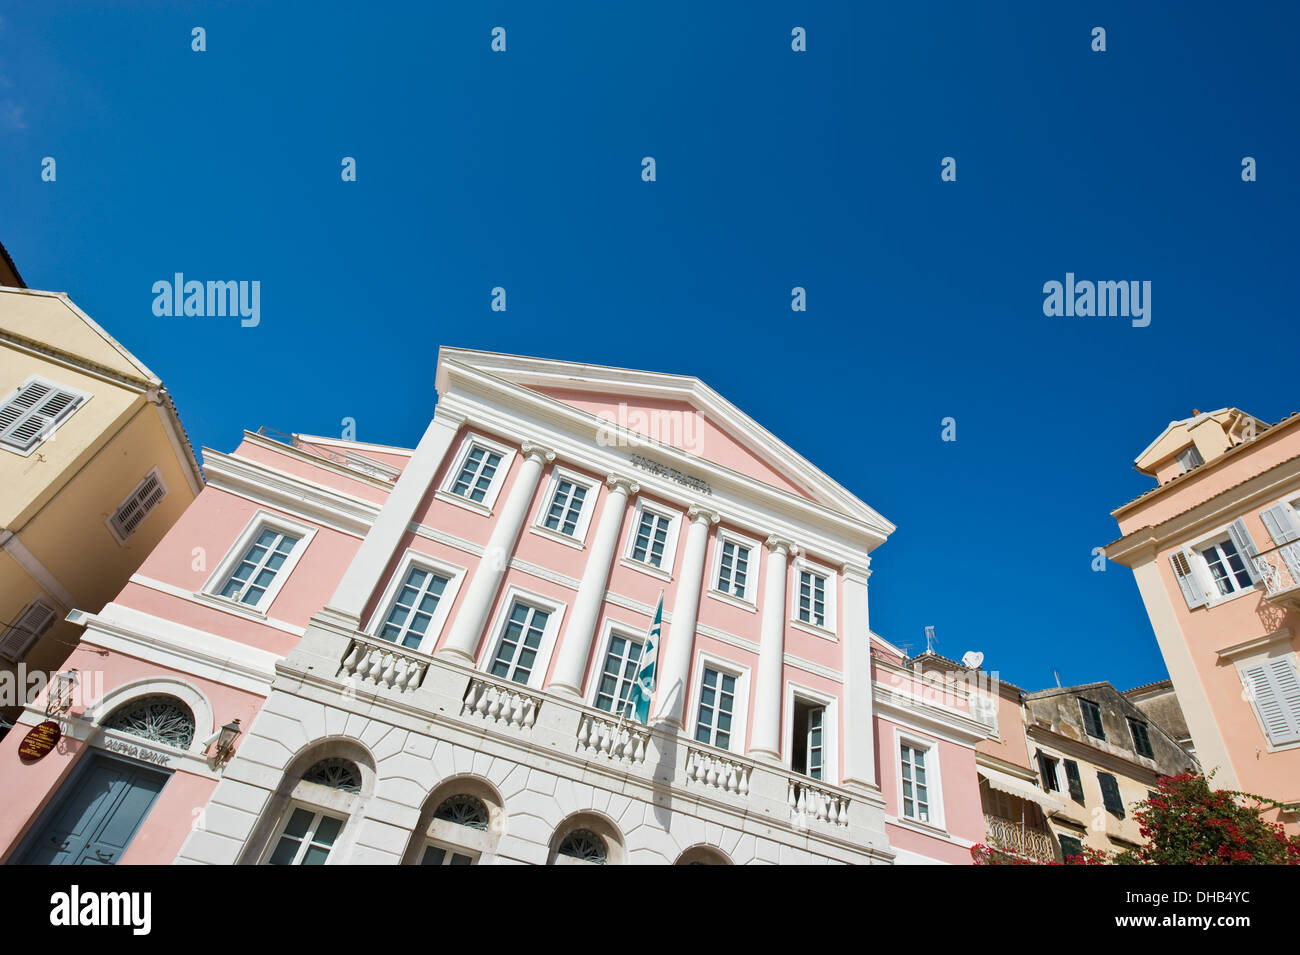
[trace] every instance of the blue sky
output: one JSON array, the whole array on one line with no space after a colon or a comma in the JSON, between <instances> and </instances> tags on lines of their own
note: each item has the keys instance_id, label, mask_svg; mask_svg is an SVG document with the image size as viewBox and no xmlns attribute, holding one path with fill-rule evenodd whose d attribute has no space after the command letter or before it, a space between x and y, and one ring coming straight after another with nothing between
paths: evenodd
<instances>
[{"instance_id":1,"label":"blue sky","mask_svg":"<svg viewBox=\"0 0 1300 955\"><path fill-rule=\"evenodd\" d=\"M230 451L246 427L336 435L350 416L361 440L411 445L431 415L437 346L447 344L698 375L899 526L873 559L872 627L888 639L923 648L922 627L936 625L941 653L984 650L988 666L1025 688L1108 679L1125 689L1165 673L1130 571L1092 572L1090 550L1118 536L1110 511L1150 486L1131 461L1170 419L1231 404L1272 422L1296 409L1295 223L1300 220L1293 5L1180 3L1171 11L1124 3L692 3L616 4L50 3L0 5L0 235L31 287L64 290L169 384L194 443ZM191 278L260 280L262 322L153 316L151 285L179 271ZM1080 279L1152 281L1151 323L1043 316L1043 284L1073 271ZM807 288L808 312L790 312L790 289ZM957 182L940 182L941 157L957 158ZM1242 156L1257 158L1258 182L1241 182ZM808 52L790 51L792 27L807 28ZM357 182L340 181L341 157L357 158ZM493 286L507 289L507 313L488 309ZM657 182L640 180L641 157L656 157ZM494 26L507 28L507 52L489 51ZM190 50L191 27L207 29L207 52ZM1106 53L1090 50L1092 27L1107 29ZM957 419L957 441L939 440L944 417ZM57 181L39 179L44 156L56 158Z\"/></svg>"}]
</instances>

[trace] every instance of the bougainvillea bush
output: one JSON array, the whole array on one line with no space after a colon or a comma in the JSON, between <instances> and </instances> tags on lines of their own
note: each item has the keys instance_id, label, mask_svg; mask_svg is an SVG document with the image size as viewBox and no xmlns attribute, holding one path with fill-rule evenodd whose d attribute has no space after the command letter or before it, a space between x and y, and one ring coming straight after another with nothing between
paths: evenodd
<instances>
[{"instance_id":1,"label":"bougainvillea bush","mask_svg":"<svg viewBox=\"0 0 1300 955\"><path fill-rule=\"evenodd\" d=\"M1266 809L1284 807L1274 800L1252 794L1211 788L1209 778L1193 773L1161 778L1157 794L1134 805L1134 816L1146 844L1113 856L1085 846L1083 854L1065 858L1066 865L1300 865L1300 836L1287 836L1281 824L1267 822L1260 814ZM985 845L975 845L971 850L973 861L979 865L1057 865Z\"/></svg>"}]
</instances>

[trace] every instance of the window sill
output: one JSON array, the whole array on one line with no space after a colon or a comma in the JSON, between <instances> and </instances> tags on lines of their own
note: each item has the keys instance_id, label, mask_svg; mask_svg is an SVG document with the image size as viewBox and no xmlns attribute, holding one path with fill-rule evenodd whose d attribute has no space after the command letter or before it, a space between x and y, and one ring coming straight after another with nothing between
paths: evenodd
<instances>
[{"instance_id":1,"label":"window sill","mask_svg":"<svg viewBox=\"0 0 1300 955\"><path fill-rule=\"evenodd\" d=\"M838 642L837 634L833 631L817 625L800 620L796 618L790 621L790 625L794 628L833 642Z\"/></svg>"},{"instance_id":2,"label":"window sill","mask_svg":"<svg viewBox=\"0 0 1300 955\"><path fill-rule=\"evenodd\" d=\"M659 579L666 582L671 582L672 578L671 574L661 569L625 556L620 562L621 565Z\"/></svg>"},{"instance_id":3,"label":"window sill","mask_svg":"<svg viewBox=\"0 0 1300 955\"><path fill-rule=\"evenodd\" d=\"M731 594L725 593L714 588L710 588L705 594L714 599L731 605L743 610L753 613L757 613L757 608L755 604L742 598L737 597Z\"/></svg>"},{"instance_id":4,"label":"window sill","mask_svg":"<svg viewBox=\"0 0 1300 955\"><path fill-rule=\"evenodd\" d=\"M267 622L268 614L263 610L219 595L201 592L195 592L193 595L196 600L213 608L263 622Z\"/></svg>"},{"instance_id":5,"label":"window sill","mask_svg":"<svg viewBox=\"0 0 1300 955\"><path fill-rule=\"evenodd\" d=\"M952 838L947 830L941 825L931 822L926 822L902 815L895 816L897 823L923 833L945 838Z\"/></svg>"},{"instance_id":6,"label":"window sill","mask_svg":"<svg viewBox=\"0 0 1300 955\"><path fill-rule=\"evenodd\" d=\"M547 528L543 525L534 524L530 528L530 532L547 539L578 550L585 550L585 544L583 540Z\"/></svg>"},{"instance_id":7,"label":"window sill","mask_svg":"<svg viewBox=\"0 0 1300 955\"><path fill-rule=\"evenodd\" d=\"M435 494L435 499L457 506L483 516L491 517L492 513L491 507L457 495L440 488Z\"/></svg>"},{"instance_id":8,"label":"window sill","mask_svg":"<svg viewBox=\"0 0 1300 955\"><path fill-rule=\"evenodd\" d=\"M1208 610L1228 603L1251 594L1262 594L1263 590L1257 585L1252 585L1251 587L1236 591L1228 595L1215 597L1208 600L1204 607Z\"/></svg>"}]
</instances>

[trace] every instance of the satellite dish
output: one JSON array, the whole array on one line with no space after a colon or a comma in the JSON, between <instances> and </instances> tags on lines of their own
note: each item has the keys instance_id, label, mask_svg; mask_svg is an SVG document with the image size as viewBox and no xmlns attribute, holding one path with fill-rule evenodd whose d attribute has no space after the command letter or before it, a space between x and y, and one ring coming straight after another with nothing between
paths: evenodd
<instances>
[{"instance_id":1,"label":"satellite dish","mask_svg":"<svg viewBox=\"0 0 1300 955\"><path fill-rule=\"evenodd\" d=\"M971 669L979 669L984 659L984 653L977 651L968 651L962 658L961 662L965 666Z\"/></svg>"}]
</instances>

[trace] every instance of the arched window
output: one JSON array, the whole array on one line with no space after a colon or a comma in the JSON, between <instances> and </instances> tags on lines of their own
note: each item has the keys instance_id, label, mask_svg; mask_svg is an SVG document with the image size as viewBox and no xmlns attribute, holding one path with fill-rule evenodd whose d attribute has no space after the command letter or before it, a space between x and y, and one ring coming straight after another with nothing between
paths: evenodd
<instances>
[{"instance_id":1,"label":"arched window","mask_svg":"<svg viewBox=\"0 0 1300 955\"><path fill-rule=\"evenodd\" d=\"M575 829L566 835L561 842L557 851L559 855L566 856L586 863L603 865L607 863L608 853L605 841L600 836L588 829Z\"/></svg>"},{"instance_id":2,"label":"arched window","mask_svg":"<svg viewBox=\"0 0 1300 955\"><path fill-rule=\"evenodd\" d=\"M707 845L696 845L684 851L676 861L675 865L732 865L731 860L719 850Z\"/></svg>"},{"instance_id":3,"label":"arched window","mask_svg":"<svg viewBox=\"0 0 1300 955\"><path fill-rule=\"evenodd\" d=\"M182 749L188 749L193 740L195 732L195 721L193 713L180 699L167 695L150 695L130 701L114 710L103 723L104 727Z\"/></svg>"},{"instance_id":4,"label":"arched window","mask_svg":"<svg viewBox=\"0 0 1300 955\"><path fill-rule=\"evenodd\" d=\"M478 830L486 831L489 823L489 813L485 804L476 797L466 794L459 794L450 797L441 803L434 814L434 818L446 821Z\"/></svg>"},{"instance_id":5,"label":"arched window","mask_svg":"<svg viewBox=\"0 0 1300 955\"><path fill-rule=\"evenodd\" d=\"M361 774L355 764L349 760L335 757L321 760L310 767L302 776L303 781L317 783L343 792L356 793L361 792Z\"/></svg>"}]
</instances>

